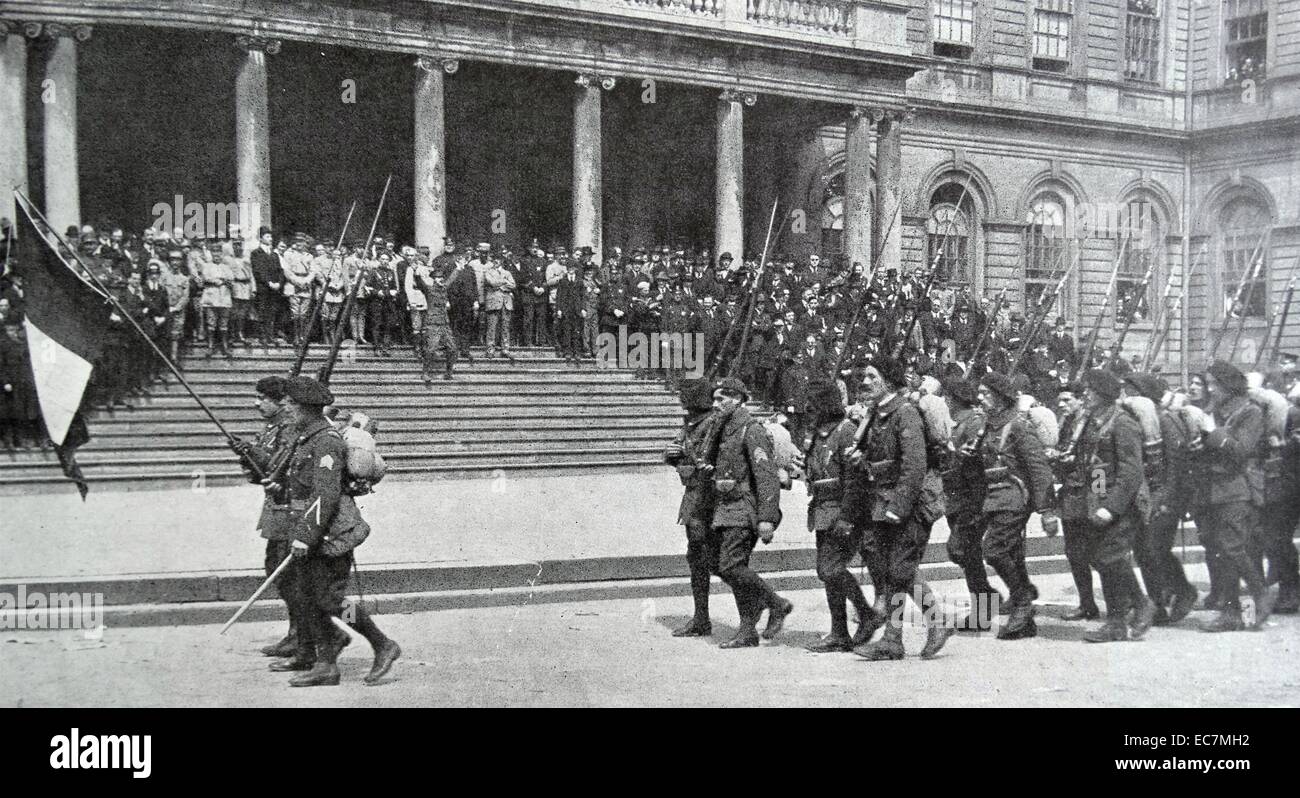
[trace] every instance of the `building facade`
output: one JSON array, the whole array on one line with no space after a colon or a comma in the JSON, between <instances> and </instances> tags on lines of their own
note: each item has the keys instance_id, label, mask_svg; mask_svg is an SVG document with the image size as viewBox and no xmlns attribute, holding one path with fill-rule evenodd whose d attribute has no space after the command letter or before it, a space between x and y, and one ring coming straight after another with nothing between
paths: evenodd
<instances>
[{"instance_id":1,"label":"building facade","mask_svg":"<svg viewBox=\"0 0 1300 798\"><path fill-rule=\"evenodd\" d=\"M1053 313L1065 316L1081 337L1099 317L1102 344L1118 334L1116 305L1137 311L1123 348L1139 353L1171 322L1157 361L1172 372L1200 364L1212 353L1252 365L1266 340L1272 343L1300 250L1300 0L417 0L380 4L330 0L318 3L162 0L145 5L111 0L0 1L0 155L7 185L25 186L58 227L102 217L148 223L148 209L177 195L233 200L245 209L240 228L338 229L351 199L377 198L385 171L395 175L384 226L399 239L436 246L446 233L517 244L535 237L601 249L678 242L737 254L761 250L773 202L788 217L777 248L801 255L815 250L902 271L934 263L951 282L1024 310L1065 276ZM1281 350L1300 347L1299 311L1283 330Z\"/></svg>"}]
</instances>

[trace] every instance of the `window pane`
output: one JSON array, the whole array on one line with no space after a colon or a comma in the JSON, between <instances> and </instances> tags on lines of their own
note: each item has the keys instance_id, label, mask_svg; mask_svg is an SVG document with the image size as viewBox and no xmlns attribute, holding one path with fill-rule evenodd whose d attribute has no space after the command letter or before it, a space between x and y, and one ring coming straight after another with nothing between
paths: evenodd
<instances>
[{"instance_id":1,"label":"window pane","mask_svg":"<svg viewBox=\"0 0 1300 798\"><path fill-rule=\"evenodd\" d=\"M934 12L935 30L935 39L943 41L966 44L973 44L974 0L935 0Z\"/></svg>"},{"instance_id":2,"label":"window pane","mask_svg":"<svg viewBox=\"0 0 1300 798\"><path fill-rule=\"evenodd\" d=\"M1125 77L1134 80L1157 82L1159 66L1159 20L1153 0L1129 0L1129 9L1127 23Z\"/></svg>"}]
</instances>

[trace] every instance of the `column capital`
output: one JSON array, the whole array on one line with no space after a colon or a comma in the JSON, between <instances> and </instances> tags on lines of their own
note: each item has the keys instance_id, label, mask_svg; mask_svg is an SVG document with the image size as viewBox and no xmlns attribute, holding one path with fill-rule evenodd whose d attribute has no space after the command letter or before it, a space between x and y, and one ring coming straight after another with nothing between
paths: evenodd
<instances>
[{"instance_id":1,"label":"column capital","mask_svg":"<svg viewBox=\"0 0 1300 798\"><path fill-rule=\"evenodd\" d=\"M426 72L433 72L440 69L448 75L452 75L459 71L460 62L458 59L448 58L443 58L436 55L420 55L414 64L420 69Z\"/></svg>"},{"instance_id":2,"label":"column capital","mask_svg":"<svg viewBox=\"0 0 1300 798\"><path fill-rule=\"evenodd\" d=\"M884 109L873 106L867 106L855 105L851 107L849 115L851 119L865 119L870 125L874 125L885 119L885 114Z\"/></svg>"},{"instance_id":3,"label":"column capital","mask_svg":"<svg viewBox=\"0 0 1300 798\"><path fill-rule=\"evenodd\" d=\"M281 41L277 39L253 35L242 35L236 35L235 42L236 47L244 50L253 51L261 51L273 56L281 51Z\"/></svg>"},{"instance_id":4,"label":"column capital","mask_svg":"<svg viewBox=\"0 0 1300 798\"><path fill-rule=\"evenodd\" d=\"M727 88L722 90L719 96L719 101L730 103L737 102L741 102L746 106L754 106L758 98L757 93L753 92L730 88Z\"/></svg>"},{"instance_id":5,"label":"column capital","mask_svg":"<svg viewBox=\"0 0 1300 798\"><path fill-rule=\"evenodd\" d=\"M590 73L578 73L575 80L575 84L587 89L594 85L598 85L603 89L607 91L613 89L616 84L616 80L614 76L606 75L602 76Z\"/></svg>"},{"instance_id":6,"label":"column capital","mask_svg":"<svg viewBox=\"0 0 1300 798\"><path fill-rule=\"evenodd\" d=\"M88 41L92 35L92 25L76 25L54 22L49 23L31 22L22 23L23 33L30 39L45 38L73 38L79 42ZM17 23L10 22L6 25L14 25L15 29L7 32L16 32ZM0 20L0 28L7 24Z\"/></svg>"},{"instance_id":7,"label":"column capital","mask_svg":"<svg viewBox=\"0 0 1300 798\"><path fill-rule=\"evenodd\" d=\"M23 35L25 27L30 23L25 23L10 19L0 18L0 36L7 35Z\"/></svg>"}]
</instances>

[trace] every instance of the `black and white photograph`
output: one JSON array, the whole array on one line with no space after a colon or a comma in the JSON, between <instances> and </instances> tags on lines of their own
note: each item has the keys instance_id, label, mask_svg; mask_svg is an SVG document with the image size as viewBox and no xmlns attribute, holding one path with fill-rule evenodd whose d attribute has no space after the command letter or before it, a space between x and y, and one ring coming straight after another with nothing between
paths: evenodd
<instances>
[{"instance_id":1,"label":"black and white photograph","mask_svg":"<svg viewBox=\"0 0 1300 798\"><path fill-rule=\"evenodd\" d=\"M948 723L979 727L982 709L1198 710L1300 708L1300 301L1300 0L0 0L0 707L61 710L491 708L958 708ZM1251 770L1253 749L1225 724L1205 723L1195 737L1127 720L1092 769ZM50 770L107 767L109 725L74 727L47 742ZM1009 728L985 739L991 750L1033 742ZM149 779L147 757L131 747L117 764ZM1085 737L1065 714L1051 728Z\"/></svg>"}]
</instances>

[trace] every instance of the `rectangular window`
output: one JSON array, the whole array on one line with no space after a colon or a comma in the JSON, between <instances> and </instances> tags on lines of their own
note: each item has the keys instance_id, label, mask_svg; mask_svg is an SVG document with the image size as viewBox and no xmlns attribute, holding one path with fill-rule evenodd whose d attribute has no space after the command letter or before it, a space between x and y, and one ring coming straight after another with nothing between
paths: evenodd
<instances>
[{"instance_id":1,"label":"rectangular window","mask_svg":"<svg viewBox=\"0 0 1300 798\"><path fill-rule=\"evenodd\" d=\"M1225 0L1224 7L1226 83L1235 85L1244 80L1259 80L1265 77L1267 52L1268 14L1265 0Z\"/></svg>"},{"instance_id":2,"label":"rectangular window","mask_svg":"<svg viewBox=\"0 0 1300 798\"><path fill-rule=\"evenodd\" d=\"M1034 21L1033 46L1034 68L1055 71L1065 71L1069 58L1070 29L1072 20L1072 0L1037 0Z\"/></svg>"},{"instance_id":3,"label":"rectangular window","mask_svg":"<svg viewBox=\"0 0 1300 798\"><path fill-rule=\"evenodd\" d=\"M934 0L934 40L963 45L973 45L973 30L975 10L975 0Z\"/></svg>"},{"instance_id":4,"label":"rectangular window","mask_svg":"<svg viewBox=\"0 0 1300 798\"><path fill-rule=\"evenodd\" d=\"M1267 262L1261 262L1253 280L1249 280L1242 286L1243 276L1251 273L1255 259L1266 259L1267 246L1260 246L1260 236L1256 234L1246 234L1230 233L1224 237L1223 248L1224 263L1223 270L1223 310L1233 318L1240 318L1243 308L1247 317L1264 318L1267 305Z\"/></svg>"},{"instance_id":5,"label":"rectangular window","mask_svg":"<svg viewBox=\"0 0 1300 798\"><path fill-rule=\"evenodd\" d=\"M1115 315L1116 325L1120 326L1127 322L1131 315L1135 324L1150 320L1150 300L1151 286L1149 281L1143 287L1143 279L1154 260L1154 251L1139 241L1130 241L1126 249L1116 280L1115 306L1117 310Z\"/></svg>"},{"instance_id":6,"label":"rectangular window","mask_svg":"<svg viewBox=\"0 0 1300 798\"><path fill-rule=\"evenodd\" d=\"M1070 257L1068 244L1063 227L1047 224L1031 224L1026 234L1026 265L1024 282L1025 308L1027 312L1039 307L1041 296L1054 289L1064 269L1068 267ZM1056 313L1063 313L1066 303L1064 292L1056 298L1055 309Z\"/></svg>"},{"instance_id":7,"label":"rectangular window","mask_svg":"<svg viewBox=\"0 0 1300 798\"><path fill-rule=\"evenodd\" d=\"M1131 81L1159 82L1160 50L1159 11L1158 0L1128 0L1125 77Z\"/></svg>"},{"instance_id":8,"label":"rectangular window","mask_svg":"<svg viewBox=\"0 0 1300 798\"><path fill-rule=\"evenodd\" d=\"M935 263L939 279L958 287L970 285L968 250L968 238L963 234L948 235L929 233L928 238L929 263Z\"/></svg>"}]
</instances>

